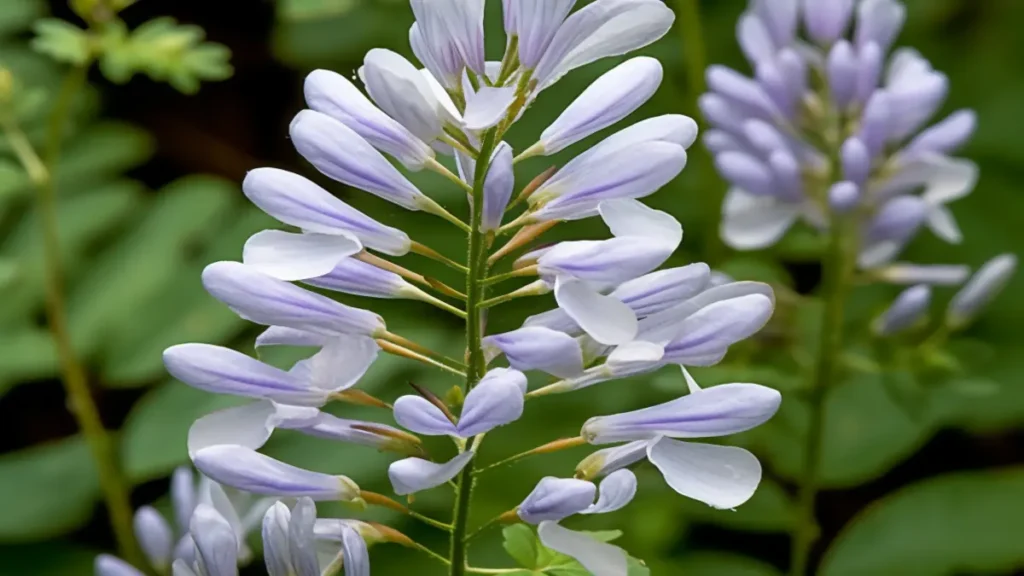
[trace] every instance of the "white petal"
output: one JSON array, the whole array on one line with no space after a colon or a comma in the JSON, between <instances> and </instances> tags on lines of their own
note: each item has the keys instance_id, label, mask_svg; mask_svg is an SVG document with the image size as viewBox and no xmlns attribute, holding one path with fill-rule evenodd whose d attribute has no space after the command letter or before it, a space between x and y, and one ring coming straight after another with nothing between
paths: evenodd
<instances>
[{"instance_id":1,"label":"white petal","mask_svg":"<svg viewBox=\"0 0 1024 576\"><path fill-rule=\"evenodd\" d=\"M626 555L622 549L607 543L601 542L585 534L567 529L552 521L543 521L538 528L538 535L541 541L546 547L574 558L595 576L627 576L628 570Z\"/></svg>"},{"instance_id":2,"label":"white petal","mask_svg":"<svg viewBox=\"0 0 1024 576\"><path fill-rule=\"evenodd\" d=\"M691 394L701 391L702 389L685 367L686 366L679 365L682 372L685 380L687 384L688 389Z\"/></svg>"},{"instance_id":3,"label":"white petal","mask_svg":"<svg viewBox=\"0 0 1024 576\"><path fill-rule=\"evenodd\" d=\"M607 363L618 364L625 364L643 362L658 362L664 355L664 347L655 343L638 340L620 345L615 348L607 358Z\"/></svg>"},{"instance_id":4,"label":"white petal","mask_svg":"<svg viewBox=\"0 0 1024 576\"><path fill-rule=\"evenodd\" d=\"M940 238L950 243L959 244L963 238L962 233L951 211L946 206L935 206L930 209L926 221L928 227Z\"/></svg>"},{"instance_id":5,"label":"white petal","mask_svg":"<svg viewBox=\"0 0 1024 576\"><path fill-rule=\"evenodd\" d=\"M620 469L606 476L600 483L598 501L582 512L582 514L597 514L613 512L626 506L635 496L637 488L637 479L633 472L627 469Z\"/></svg>"},{"instance_id":6,"label":"white petal","mask_svg":"<svg viewBox=\"0 0 1024 576\"><path fill-rule=\"evenodd\" d=\"M746 450L735 447L683 442L662 437L648 446L648 458L662 473L667 483L680 494L703 502L715 508L731 509L744 503L753 495L761 478L761 467L756 457Z\"/></svg>"},{"instance_id":7,"label":"white petal","mask_svg":"<svg viewBox=\"0 0 1024 576\"><path fill-rule=\"evenodd\" d=\"M369 95L382 110L402 124L418 137L428 143L434 140L441 132L443 119L438 101L435 94L420 71L415 68L408 60L393 51L382 49L373 49L366 54L361 72Z\"/></svg>"},{"instance_id":8,"label":"white petal","mask_svg":"<svg viewBox=\"0 0 1024 576\"><path fill-rule=\"evenodd\" d=\"M610 345L622 344L633 339L637 332L637 320L635 314L627 305L616 299L599 293L584 282L559 278L556 282L555 294L558 305L592 337L599 342Z\"/></svg>"},{"instance_id":9,"label":"white petal","mask_svg":"<svg viewBox=\"0 0 1024 576\"><path fill-rule=\"evenodd\" d=\"M273 403L269 401L257 401L207 414L194 422L188 432L188 451L191 457L199 450L211 446L226 444L234 444L248 447L255 450L263 446L274 430L268 421L275 410Z\"/></svg>"},{"instance_id":10,"label":"white petal","mask_svg":"<svg viewBox=\"0 0 1024 576\"><path fill-rule=\"evenodd\" d=\"M682 242L683 232L682 227L676 219L667 213L650 208L641 202L630 199L620 199L616 200L606 200L599 205L599 211L603 220L615 237L622 237L633 236L644 238L654 242L662 243L675 249Z\"/></svg>"},{"instance_id":11,"label":"white petal","mask_svg":"<svg viewBox=\"0 0 1024 576\"><path fill-rule=\"evenodd\" d=\"M922 196L925 201L932 205L948 203L963 198L971 192L977 182L979 171L976 164L968 160L950 158L938 155L930 155L918 161L927 166L926 188Z\"/></svg>"},{"instance_id":12,"label":"white petal","mask_svg":"<svg viewBox=\"0 0 1024 576\"><path fill-rule=\"evenodd\" d=\"M731 247L740 250L747 250L764 248L778 242L799 216L799 206L781 202L771 197L752 195L733 187L727 194L723 208L723 219L721 230L722 240Z\"/></svg>"},{"instance_id":13,"label":"white petal","mask_svg":"<svg viewBox=\"0 0 1024 576\"><path fill-rule=\"evenodd\" d=\"M389 466L388 473L395 493L399 495L407 495L441 485L451 480L460 473L474 455L473 451L467 451L460 454L446 463L439 464L418 458L408 458L394 462Z\"/></svg>"},{"instance_id":14,"label":"white petal","mask_svg":"<svg viewBox=\"0 0 1024 576\"><path fill-rule=\"evenodd\" d=\"M429 436L456 434L456 428L439 408L420 396L409 395L398 398L395 402L393 411L396 422L410 431Z\"/></svg>"},{"instance_id":15,"label":"white petal","mask_svg":"<svg viewBox=\"0 0 1024 576\"><path fill-rule=\"evenodd\" d=\"M362 245L355 237L347 235L299 234L276 230L264 230L250 237L243 247L243 263L275 278L291 281L312 278L328 274L341 260L362 250Z\"/></svg>"},{"instance_id":16,"label":"white petal","mask_svg":"<svg viewBox=\"0 0 1024 576\"><path fill-rule=\"evenodd\" d=\"M516 91L514 87L490 87L484 86L474 94L467 96L466 108L463 117L463 125L467 130L478 131L488 129L498 124L505 116L506 112L516 98Z\"/></svg>"},{"instance_id":17,"label":"white petal","mask_svg":"<svg viewBox=\"0 0 1024 576\"><path fill-rule=\"evenodd\" d=\"M329 338L328 336L287 327L279 326L270 326L255 339L255 347L258 348L265 346L278 346L321 347Z\"/></svg>"}]
</instances>

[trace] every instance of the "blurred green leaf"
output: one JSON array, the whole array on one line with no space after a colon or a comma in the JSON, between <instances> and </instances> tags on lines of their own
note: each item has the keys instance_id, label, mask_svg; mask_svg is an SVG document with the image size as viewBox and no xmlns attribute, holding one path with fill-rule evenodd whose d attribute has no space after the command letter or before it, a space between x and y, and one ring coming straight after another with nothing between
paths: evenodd
<instances>
[{"instance_id":1,"label":"blurred green leaf","mask_svg":"<svg viewBox=\"0 0 1024 576\"><path fill-rule=\"evenodd\" d=\"M198 91L201 81L215 81L229 78L234 71L229 63L230 53L227 47L217 43L204 41L205 34L202 28L193 25L179 24L172 18L164 17L148 21L130 32L120 23L106 27L99 40L102 50L100 58L100 69L112 82L119 83L127 82L135 73L144 73L154 80L168 83L181 92L192 94Z\"/></svg>"},{"instance_id":2,"label":"blurred green leaf","mask_svg":"<svg viewBox=\"0 0 1024 576\"><path fill-rule=\"evenodd\" d=\"M510 556L523 567L533 569L537 567L538 541L532 529L524 524L516 524L503 528L502 533L504 539L503 546Z\"/></svg>"},{"instance_id":3,"label":"blurred green leaf","mask_svg":"<svg viewBox=\"0 0 1024 576\"><path fill-rule=\"evenodd\" d=\"M83 65L88 61L91 55L91 44L87 31L63 20L51 18L45 18L37 21L33 27L36 36L32 41L32 48L60 62L76 65Z\"/></svg>"},{"instance_id":4,"label":"blurred green leaf","mask_svg":"<svg viewBox=\"0 0 1024 576\"><path fill-rule=\"evenodd\" d=\"M704 552L687 556L682 561L672 564L673 573L682 576L781 576L780 572L773 567L760 561L746 557L724 553L710 552Z\"/></svg>"},{"instance_id":5,"label":"blurred green leaf","mask_svg":"<svg viewBox=\"0 0 1024 576\"><path fill-rule=\"evenodd\" d=\"M854 519L839 536L825 556L820 573L824 576L892 575L939 576L961 573L984 573L1009 572L1024 565L1024 548L1021 541L1024 528L1024 469L1014 469L948 474L911 485L877 502Z\"/></svg>"},{"instance_id":6,"label":"blurred green leaf","mask_svg":"<svg viewBox=\"0 0 1024 576\"><path fill-rule=\"evenodd\" d=\"M44 543L24 544L13 546L0 546L0 574L7 576L75 576L92 573L94 560L98 552L79 545L58 541Z\"/></svg>"},{"instance_id":7,"label":"blurred green leaf","mask_svg":"<svg viewBox=\"0 0 1024 576\"><path fill-rule=\"evenodd\" d=\"M51 335L47 330L34 326L27 326L20 330L5 330L0 333L0 348L3 352L0 356L0 395L17 382L44 378L55 373L58 367L58 359Z\"/></svg>"},{"instance_id":8,"label":"blurred green leaf","mask_svg":"<svg viewBox=\"0 0 1024 576\"><path fill-rule=\"evenodd\" d=\"M170 381L159 386L146 394L132 409L121 431L122 460L126 475L132 482L142 482L165 476L175 467L188 461L186 440L188 429L197 418L217 410L242 403L243 399L200 391L176 381Z\"/></svg>"},{"instance_id":9,"label":"blurred green leaf","mask_svg":"<svg viewBox=\"0 0 1024 576\"><path fill-rule=\"evenodd\" d=\"M69 143L64 151L57 169L58 189L64 193L82 190L84 185L91 184L102 178L107 178L121 174L149 160L155 149L153 138L144 130L126 123L106 121L92 125Z\"/></svg>"},{"instance_id":10,"label":"blurred green leaf","mask_svg":"<svg viewBox=\"0 0 1024 576\"><path fill-rule=\"evenodd\" d=\"M39 0L6 0L0 3L0 35L6 35L18 32L26 28L34 21L45 13L45 4Z\"/></svg>"},{"instance_id":11,"label":"blurred green leaf","mask_svg":"<svg viewBox=\"0 0 1024 576\"><path fill-rule=\"evenodd\" d=\"M736 530L765 533L784 532L789 531L795 523L797 516L794 502L778 483L769 478L763 478L752 498L741 506L733 510L714 509L700 502L686 498L679 500L689 521L702 522L719 525Z\"/></svg>"},{"instance_id":12,"label":"blurred green leaf","mask_svg":"<svg viewBox=\"0 0 1024 576\"><path fill-rule=\"evenodd\" d=\"M277 4L278 16L283 19L290 20L302 20L333 16L345 13L362 4L364 0L278 0Z\"/></svg>"},{"instance_id":13,"label":"blurred green leaf","mask_svg":"<svg viewBox=\"0 0 1024 576\"><path fill-rule=\"evenodd\" d=\"M99 482L89 449L82 437L73 437L0 456L0 516L0 541L17 541L45 539L78 527L90 517L99 494Z\"/></svg>"}]
</instances>

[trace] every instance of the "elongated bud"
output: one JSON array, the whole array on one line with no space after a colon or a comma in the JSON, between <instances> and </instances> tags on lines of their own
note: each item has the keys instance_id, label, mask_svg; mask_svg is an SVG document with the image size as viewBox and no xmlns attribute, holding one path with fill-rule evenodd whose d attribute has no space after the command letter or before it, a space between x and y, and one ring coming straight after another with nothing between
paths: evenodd
<instances>
[{"instance_id":1,"label":"elongated bud","mask_svg":"<svg viewBox=\"0 0 1024 576\"><path fill-rule=\"evenodd\" d=\"M927 285L916 285L902 292L885 312L873 323L872 327L876 334L883 336L889 336L908 329L920 322L927 314L931 301L931 288Z\"/></svg>"},{"instance_id":2,"label":"elongated bud","mask_svg":"<svg viewBox=\"0 0 1024 576\"><path fill-rule=\"evenodd\" d=\"M361 296L386 299L403 297L416 289L394 272L388 271L355 258L348 258L340 262L327 274L305 280L306 284L344 293Z\"/></svg>"},{"instance_id":3,"label":"elongated bud","mask_svg":"<svg viewBox=\"0 0 1024 576\"><path fill-rule=\"evenodd\" d=\"M492 157L488 172L486 176L483 193L483 216L480 228L482 232L489 232L497 230L501 225L501 221L512 194L514 187L513 155L511 147L503 142L498 145Z\"/></svg>"},{"instance_id":4,"label":"elongated bud","mask_svg":"<svg viewBox=\"0 0 1024 576\"><path fill-rule=\"evenodd\" d=\"M542 133L539 145L545 155L553 154L622 119L634 111L651 97L661 83L663 72L659 61L649 57L638 57L626 61L604 74L595 81Z\"/></svg>"},{"instance_id":5,"label":"elongated bud","mask_svg":"<svg viewBox=\"0 0 1024 576\"><path fill-rule=\"evenodd\" d=\"M597 487L592 483L584 480L549 477L544 477L517 508L517 514L525 523L536 524L546 520L557 521L582 511L586 509L594 503Z\"/></svg>"},{"instance_id":6,"label":"elongated bud","mask_svg":"<svg viewBox=\"0 0 1024 576\"><path fill-rule=\"evenodd\" d=\"M416 23L410 33L410 41L417 56L437 78L449 88L457 87L466 68L479 75L485 75L483 8L481 3L456 0L412 0L411 6L416 18Z\"/></svg>"},{"instance_id":7,"label":"elongated bud","mask_svg":"<svg viewBox=\"0 0 1024 576\"><path fill-rule=\"evenodd\" d=\"M435 155L433 150L405 127L372 104L369 99L344 76L328 70L315 70L306 77L304 86L306 102L311 109L328 115L341 122L361 136L378 149L394 157L411 170L420 170Z\"/></svg>"},{"instance_id":8,"label":"elongated bud","mask_svg":"<svg viewBox=\"0 0 1024 576\"><path fill-rule=\"evenodd\" d=\"M924 130L919 134L903 149L902 156L909 157L930 153L947 154L953 153L965 143L974 133L977 123L976 113L971 110L961 110L955 112L945 119Z\"/></svg>"},{"instance_id":9,"label":"elongated bud","mask_svg":"<svg viewBox=\"0 0 1024 576\"><path fill-rule=\"evenodd\" d=\"M259 168L248 172L243 183L243 192L259 208L283 223L298 227L308 232L323 234L338 234L345 233L353 235L366 247L394 256L405 255L410 249L411 243L409 237L400 230L383 225L348 205L308 179L293 173L273 168Z\"/></svg>"},{"instance_id":10,"label":"elongated bud","mask_svg":"<svg viewBox=\"0 0 1024 576\"><path fill-rule=\"evenodd\" d=\"M360 488L346 476L335 476L301 469L276 460L244 447L232 445L211 446L198 451L193 457L193 461L198 469L215 481L252 493L283 497L297 497L306 496L316 500L335 500L351 502L358 502Z\"/></svg>"},{"instance_id":11,"label":"elongated bud","mask_svg":"<svg viewBox=\"0 0 1024 576\"><path fill-rule=\"evenodd\" d=\"M262 537L264 552L264 558L267 570L270 576L285 576L295 573L290 556L289 541L289 527L291 520L291 510L282 502L278 501L269 508L264 516L262 526Z\"/></svg>"},{"instance_id":12,"label":"elongated bud","mask_svg":"<svg viewBox=\"0 0 1024 576\"><path fill-rule=\"evenodd\" d=\"M214 507L207 504L199 504L196 508L190 521L190 534L195 543L197 561L203 566L201 572L210 576L236 576L237 572L238 537L233 530L230 524Z\"/></svg>"},{"instance_id":13,"label":"elongated bud","mask_svg":"<svg viewBox=\"0 0 1024 576\"><path fill-rule=\"evenodd\" d=\"M896 263L871 272L880 280L894 284L903 285L926 284L933 285L954 286L962 283L970 276L970 268L965 265L921 265L905 263Z\"/></svg>"},{"instance_id":14,"label":"elongated bud","mask_svg":"<svg viewBox=\"0 0 1024 576\"><path fill-rule=\"evenodd\" d=\"M310 110L305 110L298 113L291 123L290 134L296 148L302 156L321 172L332 179L365 191L409 210L416 211L422 209L425 198L400 172L363 138L340 122L324 114Z\"/></svg>"},{"instance_id":15,"label":"elongated bud","mask_svg":"<svg viewBox=\"0 0 1024 576\"><path fill-rule=\"evenodd\" d=\"M180 466L174 470L171 479L170 496L176 525L180 533L187 531L189 520L196 504L196 489L192 469L187 466Z\"/></svg>"},{"instance_id":16,"label":"elongated bud","mask_svg":"<svg viewBox=\"0 0 1024 576\"><path fill-rule=\"evenodd\" d=\"M819 44L829 46L840 37L848 26L852 14L853 0L818 0L811 2L803 2L803 8L804 24L810 37Z\"/></svg>"},{"instance_id":17,"label":"elongated bud","mask_svg":"<svg viewBox=\"0 0 1024 576\"><path fill-rule=\"evenodd\" d=\"M959 327L969 322L986 306L997 297L1011 279L1017 268L1017 257L1011 254L1004 254L994 258L982 266L965 286L954 296L947 310L946 321L950 326Z\"/></svg>"},{"instance_id":18,"label":"elongated bud","mask_svg":"<svg viewBox=\"0 0 1024 576\"><path fill-rule=\"evenodd\" d=\"M386 113L403 125L424 142L431 143L441 134L446 115L441 105L424 76L407 60L393 51L382 49L373 49L366 54L360 74L366 85L366 90L375 103Z\"/></svg>"},{"instance_id":19,"label":"elongated bud","mask_svg":"<svg viewBox=\"0 0 1024 576\"><path fill-rule=\"evenodd\" d=\"M94 564L94 570L95 576L144 576L144 574L126 562L114 556L107 554L101 554L96 557Z\"/></svg>"},{"instance_id":20,"label":"elongated bud","mask_svg":"<svg viewBox=\"0 0 1024 576\"><path fill-rule=\"evenodd\" d=\"M696 394L691 394L670 402L627 413L592 418L584 424L581 434L592 444L602 444L640 440L649 440L661 436L676 438L686 438L722 436L748 430L765 422L775 414L781 401L781 395L775 390L755 384L726 384L708 388Z\"/></svg>"},{"instance_id":21,"label":"elongated bud","mask_svg":"<svg viewBox=\"0 0 1024 576\"><path fill-rule=\"evenodd\" d=\"M583 356L579 345L575 339L570 335L543 327L525 327L514 331L485 337L482 343L486 355L491 359L500 353L505 355L512 367L522 371L533 370L541 370L560 377L569 377L583 371Z\"/></svg>"},{"instance_id":22,"label":"elongated bud","mask_svg":"<svg viewBox=\"0 0 1024 576\"><path fill-rule=\"evenodd\" d=\"M835 183L829 190L829 204L833 211L840 214L848 213L858 205L860 198L860 190L857 185L852 182L846 181Z\"/></svg>"},{"instance_id":23,"label":"elongated bud","mask_svg":"<svg viewBox=\"0 0 1024 576\"><path fill-rule=\"evenodd\" d=\"M209 293L227 305L241 317L253 322L270 326L282 326L329 335L340 334L371 335L387 330L380 316L371 312L350 307L283 281L272 278L240 263L230 262L216 262L206 267L203 272L203 285Z\"/></svg>"},{"instance_id":24,"label":"elongated bud","mask_svg":"<svg viewBox=\"0 0 1024 576\"><path fill-rule=\"evenodd\" d=\"M166 571L170 565L173 546L173 536L171 528L163 516L152 507L145 506L138 509L134 515L133 524L135 535L140 547L153 567L159 570Z\"/></svg>"},{"instance_id":25,"label":"elongated bud","mask_svg":"<svg viewBox=\"0 0 1024 576\"><path fill-rule=\"evenodd\" d=\"M827 74L832 98L840 108L845 108L853 102L856 95L858 66L858 62L852 46L847 40L841 40L834 45L829 53L827 60Z\"/></svg>"}]
</instances>

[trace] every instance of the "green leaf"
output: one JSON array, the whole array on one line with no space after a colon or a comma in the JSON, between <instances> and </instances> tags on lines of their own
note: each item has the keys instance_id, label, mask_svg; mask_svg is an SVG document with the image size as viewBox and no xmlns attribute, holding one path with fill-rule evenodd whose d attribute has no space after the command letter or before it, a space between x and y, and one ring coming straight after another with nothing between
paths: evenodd
<instances>
[{"instance_id":1,"label":"green leaf","mask_svg":"<svg viewBox=\"0 0 1024 576\"><path fill-rule=\"evenodd\" d=\"M19 541L43 539L61 534L80 526L90 517L100 492L98 477L86 442L79 436L0 456L0 516L0 541Z\"/></svg>"},{"instance_id":2,"label":"green leaf","mask_svg":"<svg viewBox=\"0 0 1024 576\"><path fill-rule=\"evenodd\" d=\"M84 65L89 59L91 54L89 37L87 31L65 21L52 18L38 20L33 27L36 36L32 41L33 49L58 61L75 65Z\"/></svg>"},{"instance_id":3,"label":"green leaf","mask_svg":"<svg viewBox=\"0 0 1024 576\"><path fill-rule=\"evenodd\" d=\"M1024 528L1024 467L1003 470L949 474L910 485L874 504L853 520L839 536L825 556L820 573L824 576L880 576L913 574L917 576L944 576L952 574L1007 573L1024 565L1024 547L1021 540Z\"/></svg>"},{"instance_id":4,"label":"green leaf","mask_svg":"<svg viewBox=\"0 0 1024 576\"><path fill-rule=\"evenodd\" d=\"M277 9L279 17L286 20L305 20L339 15L348 12L362 3L362 0L278 0Z\"/></svg>"},{"instance_id":5,"label":"green leaf","mask_svg":"<svg viewBox=\"0 0 1024 576\"><path fill-rule=\"evenodd\" d=\"M506 551L519 565L532 570L537 568L538 547L539 543L535 534L531 528L524 524L516 524L504 528L502 532L504 540L502 545Z\"/></svg>"},{"instance_id":6,"label":"green leaf","mask_svg":"<svg viewBox=\"0 0 1024 576\"><path fill-rule=\"evenodd\" d=\"M780 572L773 567L758 560L737 555L713 552L703 552L687 556L680 562L673 564L673 573L682 576L781 576Z\"/></svg>"},{"instance_id":7,"label":"green leaf","mask_svg":"<svg viewBox=\"0 0 1024 576\"><path fill-rule=\"evenodd\" d=\"M67 576L93 573L93 564L98 551L82 547L77 544L55 541L42 543L24 544L13 546L0 546L0 566L4 575L31 576Z\"/></svg>"},{"instance_id":8,"label":"green leaf","mask_svg":"<svg viewBox=\"0 0 1024 576\"><path fill-rule=\"evenodd\" d=\"M27 326L20 330L7 330L0 333L0 348L3 352L0 356L0 391L4 391L17 382L44 378L56 373L58 368L58 359L52 338L47 330L34 326Z\"/></svg>"},{"instance_id":9,"label":"green leaf","mask_svg":"<svg viewBox=\"0 0 1024 576\"><path fill-rule=\"evenodd\" d=\"M38 0L6 0L0 3L0 35L5 36L12 33L16 33L26 28L34 21L45 13L44 3Z\"/></svg>"},{"instance_id":10,"label":"green leaf","mask_svg":"<svg viewBox=\"0 0 1024 576\"><path fill-rule=\"evenodd\" d=\"M241 403L241 398L212 394L197 390L179 382L170 381L155 388L134 405L121 431L122 461L126 475L132 482L142 482L162 477L179 465L188 462L186 439L188 430L197 418L214 411Z\"/></svg>"},{"instance_id":11,"label":"green leaf","mask_svg":"<svg viewBox=\"0 0 1024 576\"><path fill-rule=\"evenodd\" d=\"M100 62L101 71L113 82L124 83L136 73L144 73L157 81L167 82L180 91L191 94L197 91L201 81L223 80L231 76L233 69L229 63L230 51L223 45L204 41L205 33L199 26L178 24L173 18L162 17L146 22L130 33L122 26L113 26L106 30L100 40L102 51Z\"/></svg>"},{"instance_id":12,"label":"green leaf","mask_svg":"<svg viewBox=\"0 0 1024 576\"><path fill-rule=\"evenodd\" d=\"M734 510L721 510L712 508L700 502L689 499L680 499L684 512L688 519L694 522L704 522L723 526L736 530L764 533L786 532L790 530L796 521L797 515L794 502L778 483L770 478L763 478L751 499Z\"/></svg>"},{"instance_id":13,"label":"green leaf","mask_svg":"<svg viewBox=\"0 0 1024 576\"><path fill-rule=\"evenodd\" d=\"M155 149L154 140L147 132L135 126L119 122L101 122L93 125L72 140L63 154L57 170L58 188L65 193L82 190L84 186L125 172L149 160Z\"/></svg>"}]
</instances>

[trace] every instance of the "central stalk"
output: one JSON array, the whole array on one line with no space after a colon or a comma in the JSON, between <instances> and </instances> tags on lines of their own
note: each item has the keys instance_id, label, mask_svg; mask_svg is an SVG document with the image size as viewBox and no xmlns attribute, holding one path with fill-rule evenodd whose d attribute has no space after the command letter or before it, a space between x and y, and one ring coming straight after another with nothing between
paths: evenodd
<instances>
[{"instance_id":1,"label":"central stalk","mask_svg":"<svg viewBox=\"0 0 1024 576\"><path fill-rule=\"evenodd\" d=\"M484 198L484 187L492 153L495 147L496 131L491 129L484 137L477 160L474 175L468 252L466 265L468 269L466 287L467 306L466 327L466 351L467 361L465 390L467 394L484 374L486 368L481 341L483 337L483 321L479 305L484 299L486 290L483 281L487 274L486 240L480 229L483 216ZM474 476L472 459L457 478L450 548L450 576L464 576L467 559L466 540ZM467 449L474 447L477 437L467 440Z\"/></svg>"}]
</instances>

